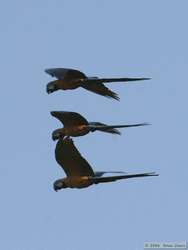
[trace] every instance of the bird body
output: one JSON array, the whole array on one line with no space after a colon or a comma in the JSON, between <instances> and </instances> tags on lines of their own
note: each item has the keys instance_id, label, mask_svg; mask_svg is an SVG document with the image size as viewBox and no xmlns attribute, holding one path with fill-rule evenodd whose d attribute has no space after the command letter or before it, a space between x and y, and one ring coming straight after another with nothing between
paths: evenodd
<instances>
[{"instance_id":1,"label":"bird body","mask_svg":"<svg viewBox=\"0 0 188 250\"><path fill-rule=\"evenodd\" d=\"M48 94L61 89L62 90L72 90L81 87L85 89L100 95L118 100L119 100L119 98L117 94L105 86L104 83L115 82L128 82L137 81L148 80L151 78L143 78L145 77L137 78L128 78L130 77L122 78L104 78L92 77L88 77L82 72L74 69L62 68L53 68L49 69L46 69L45 72L49 74L53 77L57 77L57 80L49 82L46 87L46 90Z\"/></svg>"},{"instance_id":2,"label":"bird body","mask_svg":"<svg viewBox=\"0 0 188 250\"><path fill-rule=\"evenodd\" d=\"M62 182L64 184L64 188L85 188L91 186L93 184L92 181L91 181L89 176L71 176L73 177L68 177L60 179L55 182L56 183L55 186L58 186L58 182L61 185Z\"/></svg>"},{"instance_id":3,"label":"bird body","mask_svg":"<svg viewBox=\"0 0 188 250\"><path fill-rule=\"evenodd\" d=\"M69 126L54 130L52 134L53 141L54 140L58 140L56 139L62 138L66 136L69 137L69 136L74 137L84 136L85 135L89 133L90 131L89 127L86 125L80 125L78 126Z\"/></svg>"},{"instance_id":4,"label":"bird body","mask_svg":"<svg viewBox=\"0 0 188 250\"><path fill-rule=\"evenodd\" d=\"M146 123L142 123L126 125L107 125L103 123L97 122L89 122L82 116L78 113L74 112L62 111L53 111L52 110L51 115L58 119L64 126L63 128L57 129L52 133L52 139L55 140L61 138L72 136L72 137L83 136L91 132L99 131L114 134L121 134L119 130L116 129L118 128L122 128L135 127L149 125Z\"/></svg>"},{"instance_id":5,"label":"bird body","mask_svg":"<svg viewBox=\"0 0 188 250\"><path fill-rule=\"evenodd\" d=\"M56 86L60 89L65 90L70 90L75 89L79 87L81 87L81 79L69 80L70 79L65 80L67 79L58 79L60 80L55 80L50 82L50 84L54 84Z\"/></svg>"},{"instance_id":6,"label":"bird body","mask_svg":"<svg viewBox=\"0 0 188 250\"><path fill-rule=\"evenodd\" d=\"M75 146L72 139L67 138L65 139L59 139L56 145L55 153L55 157L57 162L63 169L68 177L59 179L54 182L54 190L57 191L63 188L85 188L95 184L110 182L118 180L131 178L157 176L157 174L153 172L151 173L132 174L128 174L121 172L112 172L115 173L124 173L123 175L118 175L103 177L103 174L107 173L111 173L111 171L107 172L94 172L92 168L86 160L84 159Z\"/></svg>"}]
</instances>

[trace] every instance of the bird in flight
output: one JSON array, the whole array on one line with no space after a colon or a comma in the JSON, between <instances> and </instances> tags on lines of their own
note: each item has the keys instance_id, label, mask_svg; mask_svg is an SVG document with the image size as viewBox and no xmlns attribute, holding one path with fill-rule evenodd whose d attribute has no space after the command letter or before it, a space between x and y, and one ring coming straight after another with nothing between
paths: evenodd
<instances>
[{"instance_id":1,"label":"bird in flight","mask_svg":"<svg viewBox=\"0 0 188 250\"><path fill-rule=\"evenodd\" d=\"M148 125L150 124L146 123L142 123L126 125L108 125L98 122L89 122L82 116L78 113L74 112L62 111L53 111L52 110L51 115L58 119L64 126L63 128L58 129L54 130L52 134L52 138L53 140L57 140L61 138L73 136L72 137L84 136L90 132L93 132L98 131L105 132L113 134L121 134L119 130L116 128L121 128L136 127Z\"/></svg>"},{"instance_id":2,"label":"bird in flight","mask_svg":"<svg viewBox=\"0 0 188 250\"><path fill-rule=\"evenodd\" d=\"M107 172L103 171L95 172L86 160L84 159L75 146L72 139L66 138L65 140L59 139L56 145L55 152L55 157L57 162L64 170L67 177L59 179L55 181L53 186L55 191L65 188L85 188L94 184L96 184L108 182L112 182L117 180L133 178L142 177L159 176L154 172L149 173L131 174L127 174L124 172L115 172L111 171ZM103 175L107 173L121 173L121 175L116 175L104 177Z\"/></svg>"},{"instance_id":3,"label":"bird in flight","mask_svg":"<svg viewBox=\"0 0 188 250\"><path fill-rule=\"evenodd\" d=\"M112 91L104 85L104 83L117 82L128 82L135 81L148 80L152 78L127 78L129 77L123 78L107 78L89 77L84 74L84 73L74 69L62 68L49 68L51 69L46 69L45 72L52 76L57 78L57 80L49 82L46 87L46 90L48 94L61 89L62 90L71 90L80 87L100 95L118 100L120 99L116 93Z\"/></svg>"}]
</instances>

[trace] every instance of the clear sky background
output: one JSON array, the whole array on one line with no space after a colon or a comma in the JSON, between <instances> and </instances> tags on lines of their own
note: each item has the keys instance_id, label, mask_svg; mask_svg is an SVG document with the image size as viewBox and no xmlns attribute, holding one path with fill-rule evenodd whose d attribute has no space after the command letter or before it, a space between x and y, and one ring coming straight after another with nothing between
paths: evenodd
<instances>
[{"instance_id":1,"label":"clear sky background","mask_svg":"<svg viewBox=\"0 0 188 250\"><path fill-rule=\"evenodd\" d=\"M188 90L187 77L188 55L187 14L188 4L186 0L179 1L161 0L155 1L143 0L91 1L53 0L11 1L7 0L0 3L0 54L1 76L0 107L1 119L0 196L0 248L6 250L49 250L53 249L80 250L143 249L144 241L181 241L187 239L188 226L187 180L188 176L187 127ZM142 122L151 122L152 126L122 130L122 136L114 136L97 132L74 140L76 145L82 154L96 170L119 170L133 172L157 171L160 177L145 178L98 185L80 190L68 189L55 193L53 189L53 182L57 179L63 177L64 173L54 160L55 143L51 139L51 131L61 126L59 122L49 115L51 110L65 110L81 112L89 121L98 121L112 124ZM139 76L152 77L151 81L129 84L119 83L109 84L110 89L120 94L120 102L98 96L82 89L64 92L60 91L49 95L45 91L46 83L52 80L43 70L50 67L67 67L79 69L91 76L110 77Z\"/></svg>"}]
</instances>

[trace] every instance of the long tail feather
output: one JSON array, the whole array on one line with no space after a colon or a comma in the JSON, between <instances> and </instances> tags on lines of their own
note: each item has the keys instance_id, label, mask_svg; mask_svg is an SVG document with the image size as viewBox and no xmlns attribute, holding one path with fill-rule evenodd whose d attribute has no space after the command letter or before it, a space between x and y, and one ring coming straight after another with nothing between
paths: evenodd
<instances>
[{"instance_id":1,"label":"long tail feather","mask_svg":"<svg viewBox=\"0 0 188 250\"><path fill-rule=\"evenodd\" d=\"M123 174L124 172L124 174L127 172L119 171L97 171L95 172L94 173L95 177L100 177L104 175L105 174L112 173L114 173L121 174L119 173Z\"/></svg>"},{"instance_id":2,"label":"long tail feather","mask_svg":"<svg viewBox=\"0 0 188 250\"><path fill-rule=\"evenodd\" d=\"M96 122L90 122L89 125L90 130L93 132L97 130L104 132L115 134L119 134L120 136L121 132L116 128L123 128L136 127L150 125L149 123L142 123L126 125L107 125L102 123Z\"/></svg>"},{"instance_id":3,"label":"long tail feather","mask_svg":"<svg viewBox=\"0 0 188 250\"><path fill-rule=\"evenodd\" d=\"M115 82L125 82L136 81L149 80L152 78L148 78L142 77L144 78L105 78L97 79L104 83Z\"/></svg>"},{"instance_id":4,"label":"long tail feather","mask_svg":"<svg viewBox=\"0 0 188 250\"><path fill-rule=\"evenodd\" d=\"M150 172L152 173L147 173L135 174L121 175L117 176L103 177L91 177L91 179L93 182L95 184L107 182L111 182L123 179L135 178L142 177L146 177L157 176L159 175L154 172Z\"/></svg>"}]
</instances>

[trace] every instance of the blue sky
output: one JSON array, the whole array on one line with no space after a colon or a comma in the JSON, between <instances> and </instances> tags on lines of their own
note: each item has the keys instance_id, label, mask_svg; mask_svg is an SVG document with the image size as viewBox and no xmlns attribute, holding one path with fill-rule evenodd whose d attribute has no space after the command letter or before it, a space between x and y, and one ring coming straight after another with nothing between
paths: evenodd
<instances>
[{"instance_id":1,"label":"blue sky","mask_svg":"<svg viewBox=\"0 0 188 250\"><path fill-rule=\"evenodd\" d=\"M188 19L187 15L188 1L148 1L124 0L110 1L105 0L95 1L62 1L37 0L28 1L18 0L16 1L2 1L0 5L0 21L1 43L0 53L1 73L1 132L0 187L1 206L0 221L1 249L10 250L40 250L63 249L69 250L98 249L143 249L144 241L183 241L187 239L187 177L188 173L187 162L187 91L188 40L187 29ZM60 126L59 122L50 116L50 110L68 110L80 112L90 121L98 121L111 124L116 123L151 122L152 126L122 130L122 137L97 133L74 139L75 143L82 154L96 170L119 170L131 172L157 171L160 177L123 181L95 186L81 190L63 190L55 194L52 187L53 181L65 175L54 159L55 144L51 139L51 132ZM137 76L152 77L151 81L132 84L116 83L108 86L120 95L120 102L115 101L93 94L82 89L64 92L57 92L51 95L45 93L46 83L52 79L43 70L50 67L67 67L79 69L91 76L110 77Z\"/></svg>"}]
</instances>

